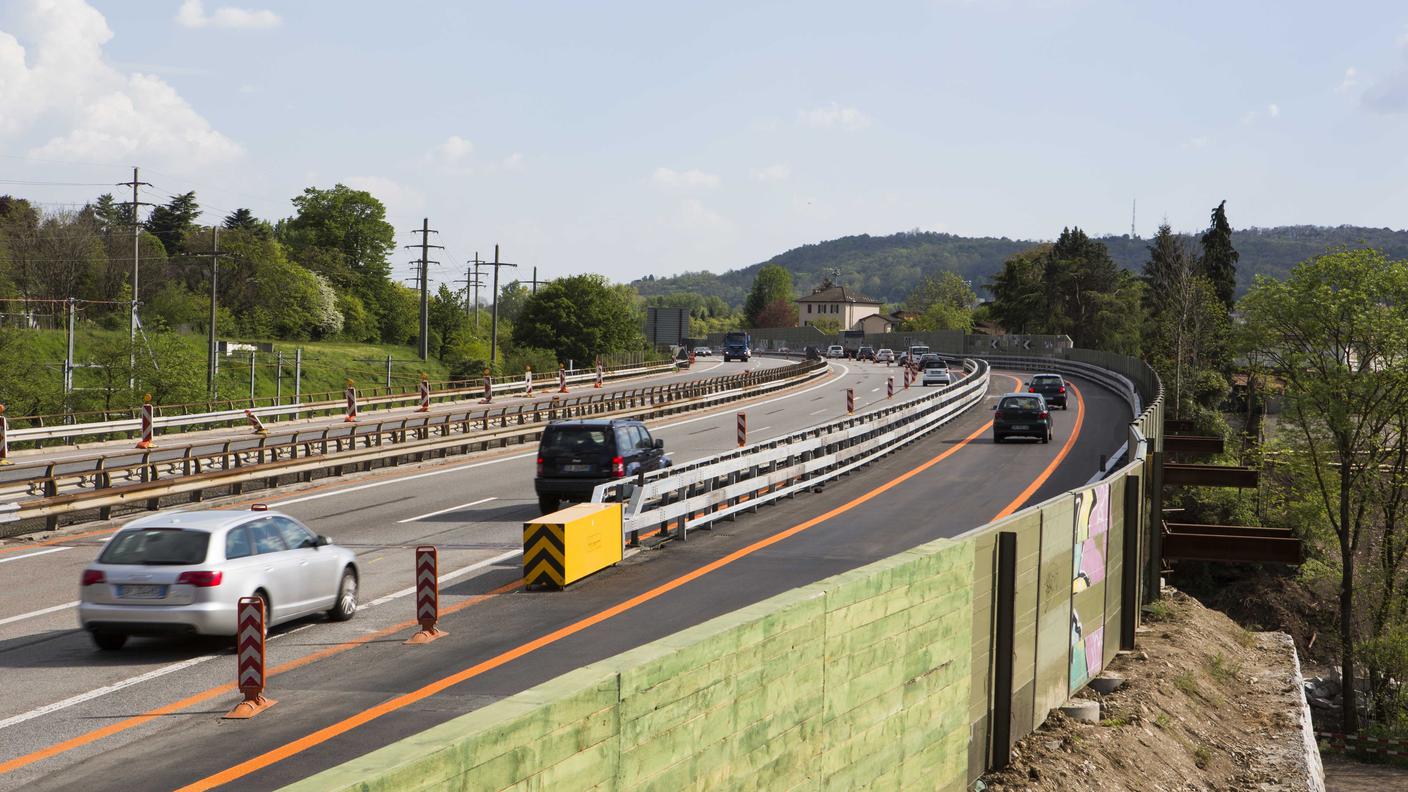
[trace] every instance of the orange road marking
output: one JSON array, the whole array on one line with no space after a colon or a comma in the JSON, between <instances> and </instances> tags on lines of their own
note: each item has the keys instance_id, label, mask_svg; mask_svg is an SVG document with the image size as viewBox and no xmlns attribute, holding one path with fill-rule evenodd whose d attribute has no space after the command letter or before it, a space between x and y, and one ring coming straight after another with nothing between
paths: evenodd
<instances>
[{"instance_id":1,"label":"orange road marking","mask_svg":"<svg viewBox=\"0 0 1408 792\"><path fill-rule=\"evenodd\" d=\"M824 513L739 549L624 601L412 691L400 695L215 774L180 788L177 792L194 792L211 789L236 780L309 749L389 713L394 712L503 665L639 606L712 572L860 506L925 471L951 456L987 431L991 425L990 420L952 447L885 483Z\"/></svg>"},{"instance_id":2,"label":"orange road marking","mask_svg":"<svg viewBox=\"0 0 1408 792\"><path fill-rule=\"evenodd\" d=\"M175 713L226 693L235 691L237 684L230 682L198 693L147 712L74 737L25 755L0 763L0 775L42 760L97 741L112 735L141 725L159 717ZM417 620L408 620L270 668L266 674L270 676L281 674L338 654L417 625ZM474 595L463 601L442 609L441 614L453 613L521 587L523 583L521 579L492 590L486 594Z\"/></svg>"},{"instance_id":3,"label":"orange road marking","mask_svg":"<svg viewBox=\"0 0 1408 792\"><path fill-rule=\"evenodd\" d=\"M1078 409L1071 432L1060 451L1039 476L1031 482L1027 488L992 519L994 521L1004 518L1018 510L1050 477L1063 461L1073 446L1080 432L1083 423L1084 413L1084 404L1081 392L1073 383L1068 383L1076 395Z\"/></svg>"}]
</instances>

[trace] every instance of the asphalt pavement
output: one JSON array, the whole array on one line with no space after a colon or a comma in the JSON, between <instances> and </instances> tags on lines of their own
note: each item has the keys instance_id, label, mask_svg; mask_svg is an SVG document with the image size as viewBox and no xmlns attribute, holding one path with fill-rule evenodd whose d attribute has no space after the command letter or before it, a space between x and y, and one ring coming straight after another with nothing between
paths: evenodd
<instances>
[{"instance_id":1,"label":"asphalt pavement","mask_svg":"<svg viewBox=\"0 0 1408 792\"><path fill-rule=\"evenodd\" d=\"M227 777L236 786L265 789L291 781L577 667L752 602L941 536L957 535L1008 510L1082 484L1123 441L1129 417L1124 402L1097 386L1077 380L1083 405L1056 414L1056 442L991 444L986 408L976 408L928 438L824 489L643 553L560 594L519 591L521 523L537 516L530 453L509 453L402 468L293 490L268 501L359 552L364 610L345 625L311 620L276 629L271 637L269 694L281 703L250 722L219 721L233 703L233 658L223 643L135 639L120 653L99 653L75 627L71 606L79 573L108 531L60 544L0 549L0 575L25 595L0 601L0 672L6 680L0 713L0 789L99 787L171 788L220 773L246 760L268 765ZM847 362L833 377L747 404L751 440L775 436L842 415L845 387L855 387L860 405L884 399L885 378L897 370ZM425 542L440 546L445 639L414 649L400 644L410 632L412 548ZM713 413L652 422L678 462L733 447L736 407ZM296 754L283 747L292 741L481 662L485 669ZM684 583L691 571L840 506L842 512ZM602 611L649 590L659 593L604 621ZM1013 388L1016 376L995 371L992 395ZM924 469L878 495L874 488L926 464ZM555 635L546 647L524 652L525 645Z\"/></svg>"}]
</instances>

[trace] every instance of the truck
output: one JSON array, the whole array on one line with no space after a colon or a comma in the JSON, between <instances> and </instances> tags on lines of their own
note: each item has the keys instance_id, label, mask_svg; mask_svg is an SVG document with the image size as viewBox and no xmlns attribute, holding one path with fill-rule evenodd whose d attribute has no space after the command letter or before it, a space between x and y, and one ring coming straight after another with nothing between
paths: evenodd
<instances>
[{"instance_id":1,"label":"truck","mask_svg":"<svg viewBox=\"0 0 1408 792\"><path fill-rule=\"evenodd\" d=\"M751 337L746 331L730 331L725 334L722 353L725 363L735 359L745 362L751 357Z\"/></svg>"}]
</instances>

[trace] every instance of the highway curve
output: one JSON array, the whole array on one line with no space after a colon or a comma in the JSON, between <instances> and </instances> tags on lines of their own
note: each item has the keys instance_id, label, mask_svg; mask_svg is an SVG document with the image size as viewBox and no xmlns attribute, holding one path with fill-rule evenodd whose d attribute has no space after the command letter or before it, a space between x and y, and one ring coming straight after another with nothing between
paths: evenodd
<instances>
[{"instance_id":1,"label":"highway curve","mask_svg":"<svg viewBox=\"0 0 1408 792\"><path fill-rule=\"evenodd\" d=\"M175 787L203 780L262 790L292 781L575 668L758 600L942 536L956 535L1011 510L1083 483L1123 441L1130 416L1123 400L1078 378L1079 405L1057 414L1056 442L993 445L985 428L990 414L978 407L932 436L812 495L806 495L633 558L562 593L524 592L517 589L519 525L534 516L530 459L510 456L498 462L439 465L288 497L282 507L359 551L368 576L369 607L349 624L306 623L278 630L271 643L269 694L280 703L251 722L221 722L217 716L233 705L233 658L218 647L140 640L118 655L99 654L71 626L72 612L28 617L18 635L0 632L0 658L8 693L0 704L0 788ZM882 396L886 368L852 364L842 377L748 407L755 440L840 415L842 387L855 386L862 403ZM427 540L443 547L441 571L460 574L441 586L447 638L421 648L400 645L411 630L409 597L390 595L410 582L411 546ZM661 423L660 433L680 460L732 446L733 410ZM7 577L68 579L49 598L68 596L92 546L0 565ZM1013 387L1016 375L994 372L993 393Z\"/></svg>"}]
</instances>

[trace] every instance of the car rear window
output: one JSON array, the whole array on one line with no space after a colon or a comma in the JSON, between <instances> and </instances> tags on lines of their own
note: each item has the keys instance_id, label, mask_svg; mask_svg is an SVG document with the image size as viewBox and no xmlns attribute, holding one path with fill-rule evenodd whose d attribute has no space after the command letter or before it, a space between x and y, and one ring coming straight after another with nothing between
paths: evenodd
<instances>
[{"instance_id":1,"label":"car rear window","mask_svg":"<svg viewBox=\"0 0 1408 792\"><path fill-rule=\"evenodd\" d=\"M121 531L109 541L98 559L99 563L112 564L188 565L201 563L205 561L210 535L206 532L172 528L154 527Z\"/></svg>"},{"instance_id":2,"label":"car rear window","mask_svg":"<svg viewBox=\"0 0 1408 792\"><path fill-rule=\"evenodd\" d=\"M1040 399L1033 397L1008 397L1002 401L1001 409L1022 410L1040 410L1042 403Z\"/></svg>"},{"instance_id":3,"label":"car rear window","mask_svg":"<svg viewBox=\"0 0 1408 792\"><path fill-rule=\"evenodd\" d=\"M1061 384L1062 380L1061 376L1051 375L1047 375L1043 376L1038 376L1034 377L1034 383L1039 384L1057 385Z\"/></svg>"},{"instance_id":4,"label":"car rear window","mask_svg":"<svg viewBox=\"0 0 1408 792\"><path fill-rule=\"evenodd\" d=\"M543 451L573 454L594 451L610 450L610 430L605 428L574 427L570 428L550 428L545 431L541 446Z\"/></svg>"}]
</instances>

